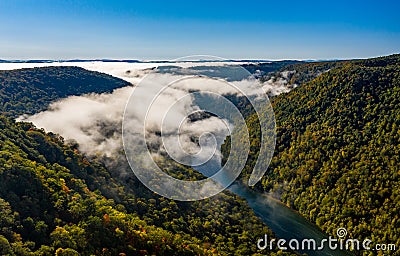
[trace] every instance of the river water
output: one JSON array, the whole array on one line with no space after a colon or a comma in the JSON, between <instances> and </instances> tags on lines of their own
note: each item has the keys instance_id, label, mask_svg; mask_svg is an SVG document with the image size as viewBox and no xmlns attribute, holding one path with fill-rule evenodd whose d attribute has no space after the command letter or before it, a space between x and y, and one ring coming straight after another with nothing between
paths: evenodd
<instances>
[{"instance_id":1,"label":"river water","mask_svg":"<svg viewBox=\"0 0 400 256\"><path fill-rule=\"evenodd\" d=\"M243 184L236 182L227 189L246 200L249 206L253 209L256 214L275 234L277 238L282 238L288 241L291 239L297 239L301 243L302 239L314 239L317 243L317 248L322 239L329 237L324 233L315 225L307 220L299 214L280 202L262 193L252 190ZM298 251L311 256L328 255L336 256L345 255L353 255L347 251L334 251L329 249L327 243L325 243L325 249L321 251Z\"/></svg>"},{"instance_id":2,"label":"river water","mask_svg":"<svg viewBox=\"0 0 400 256\"><path fill-rule=\"evenodd\" d=\"M303 239L314 239L316 242L316 247L319 247L321 239L328 239L328 235L321 231L317 226L306 219L296 212L277 200L269 196L265 193L258 192L250 188L241 182L237 181L228 187L228 190L246 200L248 204L259 218L273 231L278 239L284 239L288 242L284 245L287 246L290 239L295 239L299 242L300 246ZM333 250L329 249L328 243L325 241L323 250L306 250L308 251L299 250L298 253L305 253L311 256L333 256L354 255L348 251L342 250ZM194 168L205 176L210 177L220 169L220 164L218 161L208 162L208 165L198 166ZM268 246L264 253L268 254ZM260 237L259 239L264 239L264 237ZM273 245L277 245L276 241Z\"/></svg>"}]
</instances>

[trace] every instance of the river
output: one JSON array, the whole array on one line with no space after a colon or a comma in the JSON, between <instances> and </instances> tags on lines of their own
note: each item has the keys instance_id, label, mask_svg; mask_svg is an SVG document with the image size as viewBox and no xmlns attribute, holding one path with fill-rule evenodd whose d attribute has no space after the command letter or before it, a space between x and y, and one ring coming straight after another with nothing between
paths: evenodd
<instances>
[{"instance_id":1,"label":"river","mask_svg":"<svg viewBox=\"0 0 400 256\"><path fill-rule=\"evenodd\" d=\"M290 239L295 239L300 242L300 247L303 239L314 239L316 242L316 247L319 247L321 239L328 239L328 235L323 232L317 226L306 219L297 212L291 209L276 199L269 196L265 193L258 192L250 188L241 182L236 181L228 187L228 190L246 200L248 204L259 218L273 231L278 239L284 239L288 242L284 245L287 246ZM326 242L323 250L313 250L305 251L299 250L298 253L305 253L311 256L335 256L354 255L348 251L340 250L330 250L327 242ZM205 165L193 168L209 178L220 169L220 161L212 161ZM268 252L268 248L264 250L267 255ZM263 237L258 238L262 239Z\"/></svg>"},{"instance_id":2,"label":"river","mask_svg":"<svg viewBox=\"0 0 400 256\"><path fill-rule=\"evenodd\" d=\"M288 241L291 239L297 239L301 243L302 239L313 239L317 241L317 246L322 239L329 237L324 233L315 225L307 220L299 214L280 202L262 193L249 189L246 185L236 182L227 189L246 200L248 204L256 214L275 234L277 238L282 238ZM305 253L311 256L327 255L328 256L353 255L347 251L334 251L327 248L328 243L325 243L325 249L321 251L298 251L301 253Z\"/></svg>"}]
</instances>

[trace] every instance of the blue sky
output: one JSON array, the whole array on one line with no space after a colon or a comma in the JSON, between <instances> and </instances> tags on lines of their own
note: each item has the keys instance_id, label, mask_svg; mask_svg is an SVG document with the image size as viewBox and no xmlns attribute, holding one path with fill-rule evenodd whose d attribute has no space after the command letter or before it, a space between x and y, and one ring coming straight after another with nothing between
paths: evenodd
<instances>
[{"instance_id":1,"label":"blue sky","mask_svg":"<svg viewBox=\"0 0 400 256\"><path fill-rule=\"evenodd\" d=\"M313 59L358 58L384 55L400 52L400 1L340 1L208 1L146 1L66 0L62 1L50 0L0 0L0 59L49 59L98 58L147 59L170 59L187 55L204 54L236 59L244 58L255 59Z\"/></svg>"}]
</instances>

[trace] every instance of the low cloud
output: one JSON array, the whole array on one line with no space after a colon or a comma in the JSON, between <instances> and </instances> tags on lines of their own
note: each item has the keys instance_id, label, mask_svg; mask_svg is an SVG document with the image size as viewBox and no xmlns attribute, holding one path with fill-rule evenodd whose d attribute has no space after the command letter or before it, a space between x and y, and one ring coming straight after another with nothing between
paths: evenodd
<instances>
[{"instance_id":1,"label":"low cloud","mask_svg":"<svg viewBox=\"0 0 400 256\"><path fill-rule=\"evenodd\" d=\"M169 87L165 88L152 103L146 116L145 129L147 142L154 156L166 154L186 162L188 154L192 154L191 163L197 163L207 161L211 156L216 163L221 161L220 147L232 126L228 121L212 116L203 117L197 120L190 120L187 115L201 111L194 98L189 93L195 91L206 91L217 95L238 94L237 87L247 92L257 92L256 88L261 87L257 80L249 78L234 82L237 88L222 80L207 78L194 75L191 79L181 75L161 74L155 73L150 64L143 65L119 64L113 68L111 64L104 64L86 63L86 68L107 73L125 79L134 85L117 89L110 93L73 96L52 103L46 111L30 116L19 117L19 121L26 121L34 123L38 127L60 134L67 140L74 140L79 143L80 150L89 155L112 157L122 151L122 120L125 108L130 96L134 92L136 99L134 106L126 117L132 130L143 129L143 111L147 110L146 102L150 102L160 90L160 84L166 84L173 82ZM283 74L277 78L272 78L261 85L264 90L273 96L291 90L288 86L287 75ZM146 86L134 88L144 76L152 73L152 80L146 80ZM163 134L161 138L161 129Z\"/></svg>"},{"instance_id":2,"label":"low cloud","mask_svg":"<svg viewBox=\"0 0 400 256\"><path fill-rule=\"evenodd\" d=\"M280 94L289 92L289 91L298 86L295 84L290 84L289 81L291 77L296 71L283 71L282 72L278 72L275 76L271 76L268 80L263 83L262 86L265 92L270 96L276 96Z\"/></svg>"},{"instance_id":3,"label":"low cloud","mask_svg":"<svg viewBox=\"0 0 400 256\"><path fill-rule=\"evenodd\" d=\"M58 101L51 104L48 110L28 117L20 117L19 121L26 121L34 123L38 127L43 128L47 131L51 131L60 134L67 140L76 140L79 144L80 150L90 155L103 154L110 156L121 147L121 141L120 134L123 111L127 100L132 92L133 86L121 88L115 90L111 93L97 94L92 94L81 96L72 96Z\"/></svg>"}]
</instances>

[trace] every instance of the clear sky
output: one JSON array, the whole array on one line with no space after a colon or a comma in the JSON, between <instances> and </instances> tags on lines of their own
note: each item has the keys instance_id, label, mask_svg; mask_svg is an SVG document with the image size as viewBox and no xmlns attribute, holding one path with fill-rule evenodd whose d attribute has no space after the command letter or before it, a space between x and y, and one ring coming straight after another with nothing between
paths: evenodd
<instances>
[{"instance_id":1,"label":"clear sky","mask_svg":"<svg viewBox=\"0 0 400 256\"><path fill-rule=\"evenodd\" d=\"M400 1L339 0L303 1L231 1L206 0L198 1L156 1L68 0L0 0L0 59L61 59L84 58L169 59L187 55L204 54L236 59L244 58L255 59L313 59L360 58L384 55L400 52Z\"/></svg>"}]
</instances>

